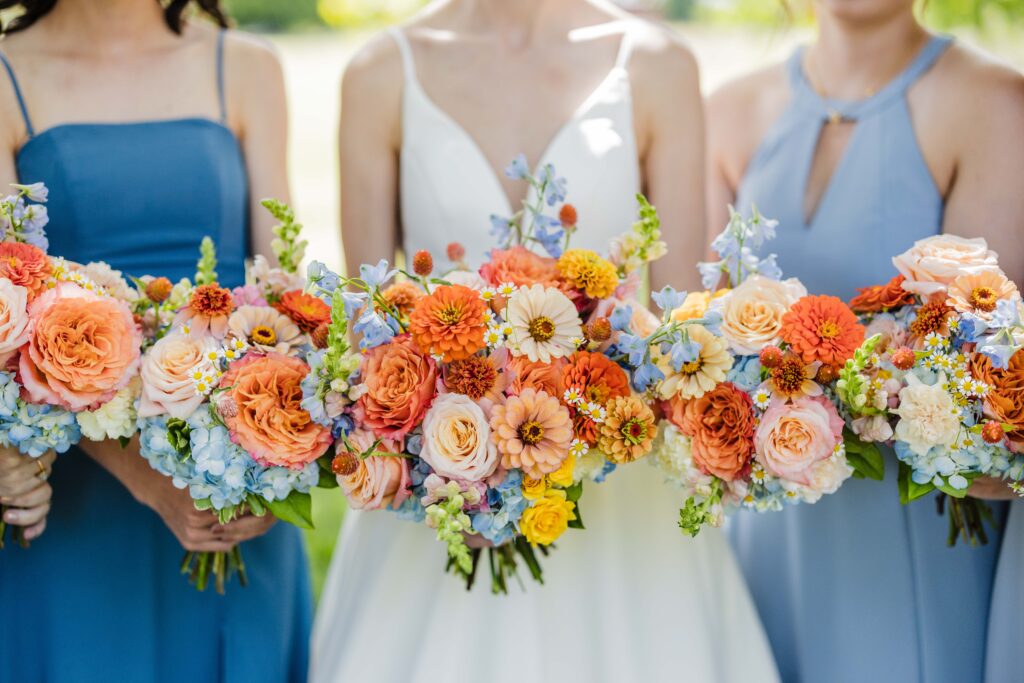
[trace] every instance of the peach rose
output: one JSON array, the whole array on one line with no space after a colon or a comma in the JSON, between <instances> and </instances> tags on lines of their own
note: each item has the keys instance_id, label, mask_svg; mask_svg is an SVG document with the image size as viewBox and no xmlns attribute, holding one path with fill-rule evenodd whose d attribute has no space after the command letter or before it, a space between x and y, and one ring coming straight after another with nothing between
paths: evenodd
<instances>
[{"instance_id":1,"label":"peach rose","mask_svg":"<svg viewBox=\"0 0 1024 683\"><path fill-rule=\"evenodd\" d=\"M397 509L409 496L410 479L408 459L404 457L383 455L361 458L356 469L352 474L336 476L338 483L352 508L363 510L374 510L389 506ZM375 440L371 432L356 430L348 436L349 440L359 453L367 451L373 444ZM385 439L379 442L376 448L376 452L401 453L400 442ZM339 441L339 450L344 447Z\"/></svg>"},{"instance_id":2,"label":"peach rose","mask_svg":"<svg viewBox=\"0 0 1024 683\"><path fill-rule=\"evenodd\" d=\"M776 344L780 338L783 317L793 304L808 293L799 280L793 279L779 282L755 274L712 305L722 313L721 331L732 351L740 355L755 355L767 346Z\"/></svg>"},{"instance_id":3,"label":"peach rose","mask_svg":"<svg viewBox=\"0 0 1024 683\"><path fill-rule=\"evenodd\" d=\"M754 447L753 442L755 419L752 401L747 394L728 382L723 382L696 399L684 400L675 397L668 402L667 417L684 434L692 439L692 459L701 471L727 481L735 480L748 466Z\"/></svg>"},{"instance_id":4,"label":"peach rose","mask_svg":"<svg viewBox=\"0 0 1024 683\"><path fill-rule=\"evenodd\" d=\"M407 335L403 335L386 344L378 346L366 353L362 366L365 392L356 403L356 417L360 423L382 438L402 438L417 425L433 399L438 375L434 360L420 351L418 345Z\"/></svg>"},{"instance_id":5,"label":"peach rose","mask_svg":"<svg viewBox=\"0 0 1024 683\"><path fill-rule=\"evenodd\" d=\"M904 277L903 289L925 297L945 291L949 284L960 275L998 268L996 253L988 249L987 242L982 238L967 239L953 235L937 235L917 241L911 249L893 258L893 264Z\"/></svg>"},{"instance_id":6,"label":"peach rose","mask_svg":"<svg viewBox=\"0 0 1024 683\"><path fill-rule=\"evenodd\" d=\"M509 393L517 396L523 389L528 388L546 392L550 395L558 397L562 396L563 391L562 378L562 371L567 362L565 358L554 359L551 363L532 362L526 357L521 356L509 358L508 368L514 376L510 384Z\"/></svg>"},{"instance_id":7,"label":"peach rose","mask_svg":"<svg viewBox=\"0 0 1024 683\"><path fill-rule=\"evenodd\" d=\"M20 351L19 378L31 401L60 405L70 410L77 411L95 407L113 398L117 391L126 386L139 367L142 336L127 305L122 301L88 292L77 285L61 283L36 298L28 308L33 330L29 341Z\"/></svg>"},{"instance_id":8,"label":"peach rose","mask_svg":"<svg viewBox=\"0 0 1024 683\"><path fill-rule=\"evenodd\" d=\"M158 341L148 350L142 360L140 372L142 388L138 412L141 417L146 417L166 414L178 419L186 419L197 410L205 398L196 390L192 376L194 368L209 364L206 355L219 347L211 337L195 337L181 333L171 333Z\"/></svg>"},{"instance_id":9,"label":"peach rose","mask_svg":"<svg viewBox=\"0 0 1024 683\"><path fill-rule=\"evenodd\" d=\"M764 414L755 435L755 458L770 475L809 486L816 478L814 466L832 455L842 436L843 421L829 401L823 397L800 397L790 402L775 401Z\"/></svg>"},{"instance_id":10,"label":"peach rose","mask_svg":"<svg viewBox=\"0 0 1024 683\"><path fill-rule=\"evenodd\" d=\"M423 422L423 444L420 456L438 474L446 478L470 482L479 481L489 476L496 468L499 458L495 444L491 442L488 420L483 411L472 399L460 394L445 394L438 397L426 413Z\"/></svg>"},{"instance_id":11,"label":"peach rose","mask_svg":"<svg viewBox=\"0 0 1024 683\"><path fill-rule=\"evenodd\" d=\"M30 335L28 310L27 310L29 293L27 289L12 282L5 278L0 278L0 367L6 366L7 362L28 340Z\"/></svg>"},{"instance_id":12,"label":"peach rose","mask_svg":"<svg viewBox=\"0 0 1024 683\"><path fill-rule=\"evenodd\" d=\"M491 252L491 259L479 269L481 277L491 285L496 286L510 282L518 286L529 286L535 284L558 287L560 279L555 259L540 256L521 246L515 246L506 250L496 249Z\"/></svg>"},{"instance_id":13,"label":"peach rose","mask_svg":"<svg viewBox=\"0 0 1024 683\"><path fill-rule=\"evenodd\" d=\"M333 440L330 429L313 421L308 412L300 406L303 396L301 382L309 372L309 367L302 360L275 353L264 355L251 352L242 359L232 364L221 380L220 387L225 390L224 397L233 401L235 409L222 415L233 441L259 462L295 469L299 469L323 455Z\"/></svg>"}]
</instances>

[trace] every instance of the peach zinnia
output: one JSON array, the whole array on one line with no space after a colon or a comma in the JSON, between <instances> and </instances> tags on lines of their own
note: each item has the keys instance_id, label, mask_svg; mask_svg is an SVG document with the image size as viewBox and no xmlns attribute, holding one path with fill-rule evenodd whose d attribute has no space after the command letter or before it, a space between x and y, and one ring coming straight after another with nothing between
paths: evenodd
<instances>
[{"instance_id":1,"label":"peach zinnia","mask_svg":"<svg viewBox=\"0 0 1024 683\"><path fill-rule=\"evenodd\" d=\"M647 404L636 396L625 396L612 399L609 404L607 417L600 426L597 446L613 462L619 464L629 463L644 456L650 452L657 431L656 420L653 412Z\"/></svg>"},{"instance_id":2,"label":"peach zinnia","mask_svg":"<svg viewBox=\"0 0 1024 683\"><path fill-rule=\"evenodd\" d=\"M538 479L557 470L568 455L573 437L572 421L568 411L558 399L546 393L527 388L518 395L509 397L504 404L495 405L490 422L493 438L501 457L502 466L507 469L520 468L529 478Z\"/></svg>"},{"instance_id":3,"label":"peach zinnia","mask_svg":"<svg viewBox=\"0 0 1024 683\"><path fill-rule=\"evenodd\" d=\"M299 290L293 290L284 293L274 305L275 309L287 316L305 333L311 333L321 324L329 324L331 319L330 314L330 307L318 297Z\"/></svg>"},{"instance_id":4,"label":"peach zinnia","mask_svg":"<svg viewBox=\"0 0 1024 683\"><path fill-rule=\"evenodd\" d=\"M487 306L476 291L461 285L439 286L434 292L419 299L410 317L409 331L423 352L441 356L444 362L467 359L485 347L484 337L487 324Z\"/></svg>"},{"instance_id":5,"label":"peach zinnia","mask_svg":"<svg viewBox=\"0 0 1024 683\"><path fill-rule=\"evenodd\" d=\"M971 313L986 319L990 318L1000 300L1020 300L1020 295L1015 284L1007 279L1001 271L993 270L984 270L974 273L967 273L956 278L949 286L947 291L948 297L946 301L947 305L962 313Z\"/></svg>"},{"instance_id":6,"label":"peach zinnia","mask_svg":"<svg viewBox=\"0 0 1024 683\"><path fill-rule=\"evenodd\" d=\"M208 332L220 340L227 334L229 317L234 308L234 304L231 291L214 284L207 284L195 288L186 307L179 312L175 320L176 325L189 325L193 334L201 336Z\"/></svg>"},{"instance_id":7,"label":"peach zinnia","mask_svg":"<svg viewBox=\"0 0 1024 683\"><path fill-rule=\"evenodd\" d=\"M0 276L28 290L30 301L46 289L46 282L52 273L52 266L48 257L41 249L29 244L10 242L2 242L0 246Z\"/></svg>"},{"instance_id":8,"label":"peach zinnia","mask_svg":"<svg viewBox=\"0 0 1024 683\"><path fill-rule=\"evenodd\" d=\"M796 302L783 318L782 337L805 363L820 362L827 365L841 366L852 357L855 351L864 341L865 331L850 308L835 296L805 296Z\"/></svg>"}]
</instances>

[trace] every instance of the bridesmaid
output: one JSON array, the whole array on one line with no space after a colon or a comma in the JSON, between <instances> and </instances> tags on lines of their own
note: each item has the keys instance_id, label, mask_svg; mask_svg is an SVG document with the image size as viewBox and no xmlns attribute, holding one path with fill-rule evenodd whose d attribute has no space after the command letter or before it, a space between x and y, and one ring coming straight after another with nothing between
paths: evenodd
<instances>
[{"instance_id":1,"label":"bridesmaid","mask_svg":"<svg viewBox=\"0 0 1024 683\"><path fill-rule=\"evenodd\" d=\"M43 181L51 188L49 234L52 251L77 261L104 260L128 274L158 273L176 279L193 273L199 240L210 233L218 243L223 284L242 285L244 260L252 247L269 254L271 223L255 201L270 194L287 200L285 95L281 68L271 51L250 37L223 30L227 20L217 1L42 0L0 3L0 9L19 8L22 14L4 27L0 97L0 185L18 181ZM294 528L249 516L222 527L210 513L196 512L188 495L149 467L134 444L123 450L108 442L63 454L55 466L50 531L27 551L4 550L0 570L0 681L285 681L304 680L311 602L301 536ZM243 541L252 584L246 590L233 583L226 597L195 591L176 570L184 549L217 551ZM196 13L217 23L184 21Z\"/></svg>"},{"instance_id":2,"label":"bridesmaid","mask_svg":"<svg viewBox=\"0 0 1024 683\"><path fill-rule=\"evenodd\" d=\"M929 33L915 20L913 0L817 0L818 40L782 64L768 67L722 88L708 101L710 234L724 226L728 202L747 212L752 205L780 222L777 239L766 248L777 252L784 274L800 278L810 291L850 299L857 287L887 281L894 273L890 258L920 239L943 231L985 239L1000 253L1002 268L1018 283L1024 275L1024 251L1020 250L1024 204L1019 182L1024 172L1024 81L1019 74L968 47ZM945 547L946 521L938 516L932 500L901 507L895 487L895 458L889 458L886 483L852 480L836 495L777 514L741 515L733 526L733 540L771 640L784 680L799 683L884 680L969 683L982 680L990 593L1001 537L994 532L987 547Z\"/></svg>"}]
</instances>

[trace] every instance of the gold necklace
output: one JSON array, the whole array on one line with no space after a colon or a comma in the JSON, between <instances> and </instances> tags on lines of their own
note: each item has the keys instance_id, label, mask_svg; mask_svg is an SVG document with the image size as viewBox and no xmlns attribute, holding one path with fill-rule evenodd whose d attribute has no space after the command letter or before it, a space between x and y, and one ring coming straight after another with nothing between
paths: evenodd
<instances>
[{"instance_id":1,"label":"gold necklace","mask_svg":"<svg viewBox=\"0 0 1024 683\"><path fill-rule=\"evenodd\" d=\"M817 62L811 59L811 54L808 54L805 60L806 71L810 85L815 92L822 100L827 102L830 98L824 87L824 79L821 78ZM827 117L830 124L837 124L843 121L846 117L837 109L827 105ZM877 91L877 86L869 86L864 88L863 95L866 99L875 95Z\"/></svg>"}]
</instances>

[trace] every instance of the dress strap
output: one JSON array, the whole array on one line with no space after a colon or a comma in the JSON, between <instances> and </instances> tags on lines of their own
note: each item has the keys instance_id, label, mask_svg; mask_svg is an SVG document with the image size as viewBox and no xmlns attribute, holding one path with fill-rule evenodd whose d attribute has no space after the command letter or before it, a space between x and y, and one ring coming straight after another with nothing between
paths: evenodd
<instances>
[{"instance_id":1,"label":"dress strap","mask_svg":"<svg viewBox=\"0 0 1024 683\"><path fill-rule=\"evenodd\" d=\"M399 49L403 64L404 77L407 83L417 83L415 63L412 52L411 46L407 38L399 27L393 26L387 29L388 33L391 35Z\"/></svg>"},{"instance_id":2,"label":"dress strap","mask_svg":"<svg viewBox=\"0 0 1024 683\"><path fill-rule=\"evenodd\" d=\"M12 66L4 53L0 50L0 62L2 62L10 78L29 137L34 137L35 133L21 89Z\"/></svg>"},{"instance_id":3,"label":"dress strap","mask_svg":"<svg viewBox=\"0 0 1024 683\"><path fill-rule=\"evenodd\" d=\"M218 30L216 50L216 74L219 106L220 112L220 122L225 123L227 119L224 73L224 45L225 29Z\"/></svg>"},{"instance_id":4,"label":"dress strap","mask_svg":"<svg viewBox=\"0 0 1024 683\"><path fill-rule=\"evenodd\" d=\"M633 52L634 44L633 34L631 25L627 25L621 38L620 45L615 64L615 69L627 69L631 57Z\"/></svg>"}]
</instances>

